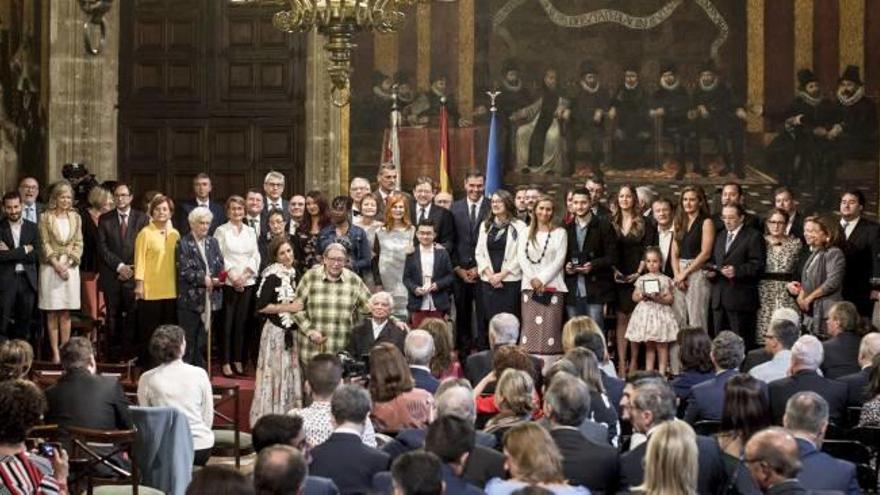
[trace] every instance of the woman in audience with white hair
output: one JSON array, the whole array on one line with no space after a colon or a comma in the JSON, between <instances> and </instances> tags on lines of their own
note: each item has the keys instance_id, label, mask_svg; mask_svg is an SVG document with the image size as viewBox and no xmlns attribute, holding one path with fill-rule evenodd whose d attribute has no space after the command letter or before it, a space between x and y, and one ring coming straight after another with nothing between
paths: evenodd
<instances>
[{"instance_id":1,"label":"woman in audience with white hair","mask_svg":"<svg viewBox=\"0 0 880 495\"><path fill-rule=\"evenodd\" d=\"M516 369L507 369L501 375L496 386L494 394L494 402L499 412L485 424L484 432L495 435L499 445L503 442L504 434L514 426L530 422L534 411L536 407L535 398L534 380L530 374L524 371Z\"/></svg>"},{"instance_id":2,"label":"woman in audience with white hair","mask_svg":"<svg viewBox=\"0 0 880 495\"><path fill-rule=\"evenodd\" d=\"M381 343L373 348L370 354L370 376L369 389L373 402L371 416L377 432L393 433L406 428L423 428L434 419L434 399L430 392L416 387L409 368L403 355L397 347L389 343Z\"/></svg>"},{"instance_id":3,"label":"woman in audience with white hair","mask_svg":"<svg viewBox=\"0 0 880 495\"><path fill-rule=\"evenodd\" d=\"M648 495L697 495L698 463L698 452L695 434L691 426L683 421L666 421L654 428L650 437L644 462L645 466L645 475L643 484L632 489L633 492Z\"/></svg>"}]
</instances>

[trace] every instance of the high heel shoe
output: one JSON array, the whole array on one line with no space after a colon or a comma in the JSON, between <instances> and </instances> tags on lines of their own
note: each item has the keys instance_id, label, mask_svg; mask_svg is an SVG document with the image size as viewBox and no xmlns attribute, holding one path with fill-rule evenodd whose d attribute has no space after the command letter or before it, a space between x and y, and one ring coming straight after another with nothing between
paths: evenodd
<instances>
[{"instance_id":1,"label":"high heel shoe","mask_svg":"<svg viewBox=\"0 0 880 495\"><path fill-rule=\"evenodd\" d=\"M243 365L240 363L233 363L232 367L232 371L237 375L242 376L246 376L246 374Z\"/></svg>"},{"instance_id":2,"label":"high heel shoe","mask_svg":"<svg viewBox=\"0 0 880 495\"><path fill-rule=\"evenodd\" d=\"M229 364L224 364L221 369L221 373L223 377L230 378L235 378L236 376L233 372Z\"/></svg>"}]
</instances>

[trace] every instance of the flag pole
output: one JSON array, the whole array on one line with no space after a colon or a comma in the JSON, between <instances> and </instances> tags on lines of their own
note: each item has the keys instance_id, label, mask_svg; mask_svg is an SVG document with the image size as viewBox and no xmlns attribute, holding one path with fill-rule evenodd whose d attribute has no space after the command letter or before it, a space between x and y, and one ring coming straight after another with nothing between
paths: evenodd
<instances>
[{"instance_id":1,"label":"flag pole","mask_svg":"<svg viewBox=\"0 0 880 495\"><path fill-rule=\"evenodd\" d=\"M440 185L441 192L452 192L450 176L449 161L448 119L447 99L446 96L441 96L440 100L441 106L440 110L439 135L440 142L439 145L439 168Z\"/></svg>"},{"instance_id":2,"label":"flag pole","mask_svg":"<svg viewBox=\"0 0 880 495\"><path fill-rule=\"evenodd\" d=\"M495 191L501 189L503 172L502 174L501 154L499 148L499 132L497 118L497 112L496 99L502 92L495 90L486 92L490 99L490 119L489 140L487 152L486 173L485 171L486 181L485 194L490 197Z\"/></svg>"}]
</instances>

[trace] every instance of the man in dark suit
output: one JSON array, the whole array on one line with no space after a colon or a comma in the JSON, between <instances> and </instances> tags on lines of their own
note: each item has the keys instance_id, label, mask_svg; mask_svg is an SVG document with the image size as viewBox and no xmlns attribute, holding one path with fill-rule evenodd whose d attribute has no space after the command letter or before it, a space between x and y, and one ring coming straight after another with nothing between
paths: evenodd
<instances>
[{"instance_id":1,"label":"man in dark suit","mask_svg":"<svg viewBox=\"0 0 880 495\"><path fill-rule=\"evenodd\" d=\"M273 210L280 210L284 218L285 223L289 222L290 218L289 205L288 201L283 199L283 195L285 186L285 179L284 175L276 171L269 171L264 178L263 188L265 196L265 205L262 212L262 216L265 221L269 212Z\"/></svg>"},{"instance_id":2,"label":"man in dark suit","mask_svg":"<svg viewBox=\"0 0 880 495\"><path fill-rule=\"evenodd\" d=\"M20 195L22 206L22 217L26 220L30 221L34 223L38 223L40 214L44 211L44 204L39 201L40 185L36 178L32 176L25 176L19 182L18 187L18 191Z\"/></svg>"},{"instance_id":3,"label":"man in dark suit","mask_svg":"<svg viewBox=\"0 0 880 495\"><path fill-rule=\"evenodd\" d=\"M443 246L451 257L455 247L456 233L454 220L450 211L433 204L433 199L436 192L436 187L432 178L425 176L416 179L416 183L413 190L414 204L410 212L410 220L412 225L419 225L422 219L429 219L435 227L436 238L434 242Z\"/></svg>"},{"instance_id":4,"label":"man in dark suit","mask_svg":"<svg viewBox=\"0 0 880 495\"><path fill-rule=\"evenodd\" d=\"M880 250L880 238L880 226L875 222L862 216L866 201L864 194L859 190L852 190L843 193L840 202L840 223L845 240L843 248L846 262L846 266L843 284L843 299L856 305L859 313L863 318L870 318L873 310L873 302L870 298L870 293L872 288L871 279L878 276L878 271L875 267L876 256Z\"/></svg>"},{"instance_id":5,"label":"man in dark suit","mask_svg":"<svg viewBox=\"0 0 880 495\"><path fill-rule=\"evenodd\" d=\"M797 478L805 488L812 490L833 490L852 495L861 494L856 474L856 467L853 463L835 458L821 451L821 447L829 421L828 403L820 396L813 392L806 391L797 393L788 400L783 421L784 427L789 430L796 439L802 466Z\"/></svg>"},{"instance_id":6,"label":"man in dark suit","mask_svg":"<svg viewBox=\"0 0 880 495\"><path fill-rule=\"evenodd\" d=\"M340 493L333 481L328 479L309 475L309 467L306 458L301 451L285 443L271 445L260 450L254 468L253 476L255 492L267 495L287 495L292 494L313 495L336 495Z\"/></svg>"},{"instance_id":7,"label":"man in dark suit","mask_svg":"<svg viewBox=\"0 0 880 495\"><path fill-rule=\"evenodd\" d=\"M828 311L826 317L828 334L830 338L823 343L824 354L821 369L825 377L835 379L859 371L858 356L861 339L859 333L861 325L858 311L854 304L848 301L840 301L833 304Z\"/></svg>"},{"instance_id":8,"label":"man in dark suit","mask_svg":"<svg viewBox=\"0 0 880 495\"><path fill-rule=\"evenodd\" d=\"M845 426L846 418L847 386L843 383L820 376L817 372L821 364L823 352L821 342L815 337L808 334L799 338L792 349L790 376L771 382L768 386L769 398L773 423L781 425L788 400L798 392L807 391L812 391L823 397L828 404L830 421L837 426Z\"/></svg>"},{"instance_id":9,"label":"man in dark suit","mask_svg":"<svg viewBox=\"0 0 880 495\"><path fill-rule=\"evenodd\" d=\"M377 473L388 469L390 461L388 454L364 445L361 438L366 420L372 408L369 393L360 385L349 384L341 386L335 391L331 400L331 408L336 428L326 441L312 449L311 474L331 479L337 486L341 493L366 493L371 491L373 476Z\"/></svg>"},{"instance_id":10,"label":"man in dark suit","mask_svg":"<svg viewBox=\"0 0 880 495\"><path fill-rule=\"evenodd\" d=\"M213 216L208 234L212 235L218 226L226 222L224 206L216 201L211 201L210 195L212 190L212 185L211 178L205 173L199 173L193 179L193 186L194 198L181 201L176 211L174 222L174 226L180 233L181 237L185 236L190 230L188 216L192 210L198 207L204 207L209 209Z\"/></svg>"},{"instance_id":11,"label":"man in dark suit","mask_svg":"<svg viewBox=\"0 0 880 495\"><path fill-rule=\"evenodd\" d=\"M390 163L385 163L379 166L377 173L377 184L374 190L377 198L377 217L382 218L387 200L390 195L394 193L399 193L398 172L394 165ZM406 193L401 193L407 196Z\"/></svg>"},{"instance_id":12,"label":"man in dark suit","mask_svg":"<svg viewBox=\"0 0 880 495\"><path fill-rule=\"evenodd\" d=\"M712 263L715 268L707 273L712 282L711 306L713 310L714 331L730 330L743 338L748 350L756 347L754 334L755 322L755 308L759 306L758 283L765 266L765 242L759 230L744 226L745 212L737 203L723 207L722 212L724 228L717 234L713 250Z\"/></svg>"},{"instance_id":13,"label":"man in dark suit","mask_svg":"<svg viewBox=\"0 0 880 495\"><path fill-rule=\"evenodd\" d=\"M48 409L45 420L50 424L56 424L63 429L70 426L102 430L125 430L133 428L129 410L129 403L117 378L97 375L93 349L88 339L83 337L73 337L61 347L61 363L65 373L56 384L46 390Z\"/></svg>"},{"instance_id":14,"label":"man in dark suit","mask_svg":"<svg viewBox=\"0 0 880 495\"><path fill-rule=\"evenodd\" d=\"M268 213L264 208L264 201L262 193L258 190L253 188L248 190L245 197L246 211L244 222L249 226L254 229L257 234L258 240L265 239L268 231Z\"/></svg>"},{"instance_id":15,"label":"man in dark suit","mask_svg":"<svg viewBox=\"0 0 880 495\"><path fill-rule=\"evenodd\" d=\"M603 179L599 177L590 177L585 184L585 188L589 191L591 198L591 209L593 214L604 219L608 220L612 217L612 213L606 204L607 203L606 190L606 185Z\"/></svg>"},{"instance_id":16,"label":"man in dark suit","mask_svg":"<svg viewBox=\"0 0 880 495\"><path fill-rule=\"evenodd\" d=\"M801 465L799 458L798 446L793 436L783 428L772 427L763 430L753 435L746 444L744 460L745 466L755 483L762 493L774 495L804 495L808 493L796 477Z\"/></svg>"},{"instance_id":17,"label":"man in dark suit","mask_svg":"<svg viewBox=\"0 0 880 495\"><path fill-rule=\"evenodd\" d=\"M117 208L100 216L98 226L99 282L107 303L107 324L113 335L113 347L117 348L123 358L127 359L136 356L134 328L136 328L133 269L135 240L139 231L149 222L147 215L131 207L132 191L125 183L118 183L113 192Z\"/></svg>"},{"instance_id":18,"label":"man in dark suit","mask_svg":"<svg viewBox=\"0 0 880 495\"><path fill-rule=\"evenodd\" d=\"M430 452L438 456L442 463L441 469L443 481L446 486L446 492L451 494L476 495L483 493L479 488L465 480L463 476L468 458L475 447L475 434L473 425L465 419L454 416L448 415L438 418L428 426L424 447L426 452Z\"/></svg>"},{"instance_id":19,"label":"man in dark suit","mask_svg":"<svg viewBox=\"0 0 880 495\"><path fill-rule=\"evenodd\" d=\"M425 219L417 224L416 236L418 244L413 252L406 256L403 281L408 293L407 309L414 327L419 326L424 319L429 317L445 319L450 312L452 287L455 277L449 252L441 246L434 243L435 235L435 225L431 220Z\"/></svg>"},{"instance_id":20,"label":"man in dark suit","mask_svg":"<svg viewBox=\"0 0 880 495\"><path fill-rule=\"evenodd\" d=\"M585 189L578 189L572 192L571 204L575 220L566 227L568 241L565 265L565 280L568 291L566 304L569 317L582 316L589 316L601 327L604 322L603 310L605 304L614 301L616 297L613 268L617 263L617 237L610 223L606 220L592 213L592 202L589 192Z\"/></svg>"},{"instance_id":21,"label":"man in dark suit","mask_svg":"<svg viewBox=\"0 0 880 495\"><path fill-rule=\"evenodd\" d=\"M847 402L847 407L860 407L872 397L868 387L871 375L874 369L873 362L874 358L880 353L880 333L876 332L872 332L865 335L861 340L858 356L858 362L861 369L858 372L840 377L838 380L846 384L848 393Z\"/></svg>"},{"instance_id":22,"label":"man in dark suit","mask_svg":"<svg viewBox=\"0 0 880 495\"><path fill-rule=\"evenodd\" d=\"M585 486L593 493L617 493L620 476L620 466L617 450L609 445L592 442L583 436L578 428L587 417L590 407L590 395L586 385L583 381L562 372L553 378L544 396L544 415L549 419L551 436L559 449L563 457L563 473L570 484Z\"/></svg>"},{"instance_id":23,"label":"man in dark suit","mask_svg":"<svg viewBox=\"0 0 880 495\"><path fill-rule=\"evenodd\" d=\"M432 374L429 367L430 363L435 351L433 338L430 333L424 330L412 330L406 335L405 342L405 354L416 388L421 388L433 394L436 392L439 382Z\"/></svg>"},{"instance_id":24,"label":"man in dark suit","mask_svg":"<svg viewBox=\"0 0 880 495\"><path fill-rule=\"evenodd\" d=\"M675 208L671 200L665 197L661 197L654 200L651 207L652 217L655 221L658 236L657 242L661 252L663 264L661 270L664 275L674 278L674 272L672 266L671 250L674 239L674 218L673 214Z\"/></svg>"},{"instance_id":25,"label":"man in dark suit","mask_svg":"<svg viewBox=\"0 0 880 495\"><path fill-rule=\"evenodd\" d=\"M493 370L494 351L499 347L509 345L516 345L519 340L520 328L520 323L517 317L509 313L499 313L492 317L488 326L489 349L471 354L465 362L465 377L473 384L477 384ZM535 385L536 390L541 390L543 362L540 358L529 355L533 365L533 376L536 380ZM494 384L490 384L485 393L491 393L494 389Z\"/></svg>"},{"instance_id":26,"label":"man in dark suit","mask_svg":"<svg viewBox=\"0 0 880 495\"><path fill-rule=\"evenodd\" d=\"M381 291L372 295L370 301L371 317L365 319L352 330L347 350L352 357L357 357L368 355L374 346L384 342L392 343L403 353L407 331L404 325L390 315L393 304L393 297L387 292Z\"/></svg>"},{"instance_id":27,"label":"man in dark suit","mask_svg":"<svg viewBox=\"0 0 880 495\"><path fill-rule=\"evenodd\" d=\"M804 214L797 210L797 202L792 189L787 186L781 186L774 191L774 207L784 212L789 215L789 220L785 230L786 234L799 238L804 242L803 235Z\"/></svg>"},{"instance_id":28,"label":"man in dark suit","mask_svg":"<svg viewBox=\"0 0 880 495\"><path fill-rule=\"evenodd\" d=\"M693 386L688 397L688 403L685 415L685 420L692 425L703 420L721 421L724 408L725 388L728 381L739 373L738 367L744 356L744 343L740 337L729 331L722 331L713 340L710 353L710 357L715 367L715 377Z\"/></svg>"},{"instance_id":29,"label":"man in dark suit","mask_svg":"<svg viewBox=\"0 0 880 495\"><path fill-rule=\"evenodd\" d=\"M5 218L0 221L0 278L3 282L0 286L0 342L9 339L20 339L29 340L30 327L38 292L37 273L37 265L38 261L36 248L40 245L37 225L23 218L21 198L17 191L4 194L2 204Z\"/></svg>"},{"instance_id":30,"label":"man in dark suit","mask_svg":"<svg viewBox=\"0 0 880 495\"><path fill-rule=\"evenodd\" d=\"M738 182L729 182L722 185L720 204L720 209L712 218L717 233L725 230L725 225L722 218L724 206L740 205L744 213L743 224L747 227L757 230L760 234L764 232L760 220L757 216L745 211L745 200L742 187Z\"/></svg>"},{"instance_id":31,"label":"man in dark suit","mask_svg":"<svg viewBox=\"0 0 880 495\"><path fill-rule=\"evenodd\" d=\"M477 295L477 285L480 279L476 265L475 252L479 225L490 209L489 200L484 196L485 186L485 178L481 172L468 172L464 185L467 197L454 202L451 210L454 220L456 235L456 246L453 256L453 265L457 278L454 287L454 293L456 308L456 347L460 356L467 356L472 349L483 350L489 346L483 323L485 319L482 301Z\"/></svg>"},{"instance_id":32,"label":"man in dark suit","mask_svg":"<svg viewBox=\"0 0 880 495\"><path fill-rule=\"evenodd\" d=\"M675 420L676 406L675 394L664 381L650 379L634 382L633 390L629 397L628 412L634 431L648 435L648 440L621 456L622 486L631 488L640 485L644 480L644 463L648 444L651 440L650 429L664 422ZM720 493L727 484L727 477L720 449L714 439L697 435L698 459L698 473L697 494Z\"/></svg>"}]
</instances>

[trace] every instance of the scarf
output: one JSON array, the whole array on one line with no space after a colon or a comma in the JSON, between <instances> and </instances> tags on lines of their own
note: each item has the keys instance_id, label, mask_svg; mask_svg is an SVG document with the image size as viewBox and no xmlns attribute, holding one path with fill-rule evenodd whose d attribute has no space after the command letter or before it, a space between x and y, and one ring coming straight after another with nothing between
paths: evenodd
<instances>
[{"instance_id":1,"label":"scarf","mask_svg":"<svg viewBox=\"0 0 880 495\"><path fill-rule=\"evenodd\" d=\"M860 86L854 93L851 97L847 97L843 94L841 90L837 90L837 98L841 105L848 107L854 105L860 101L864 96L864 86Z\"/></svg>"},{"instance_id":2,"label":"scarf","mask_svg":"<svg viewBox=\"0 0 880 495\"><path fill-rule=\"evenodd\" d=\"M822 100L821 94L819 97L813 97L804 91L799 91L798 96L808 104L812 106L816 106L820 104Z\"/></svg>"},{"instance_id":3,"label":"scarf","mask_svg":"<svg viewBox=\"0 0 880 495\"><path fill-rule=\"evenodd\" d=\"M582 89L587 92L593 94L595 94L600 89L600 85L598 82L596 85L592 87L587 84L583 81L580 81L579 83Z\"/></svg>"},{"instance_id":4,"label":"scarf","mask_svg":"<svg viewBox=\"0 0 880 495\"><path fill-rule=\"evenodd\" d=\"M666 84L664 79L662 77L660 80L660 86L664 89L670 91L676 90L679 87L680 83L680 79L676 78L675 82L671 84Z\"/></svg>"}]
</instances>

